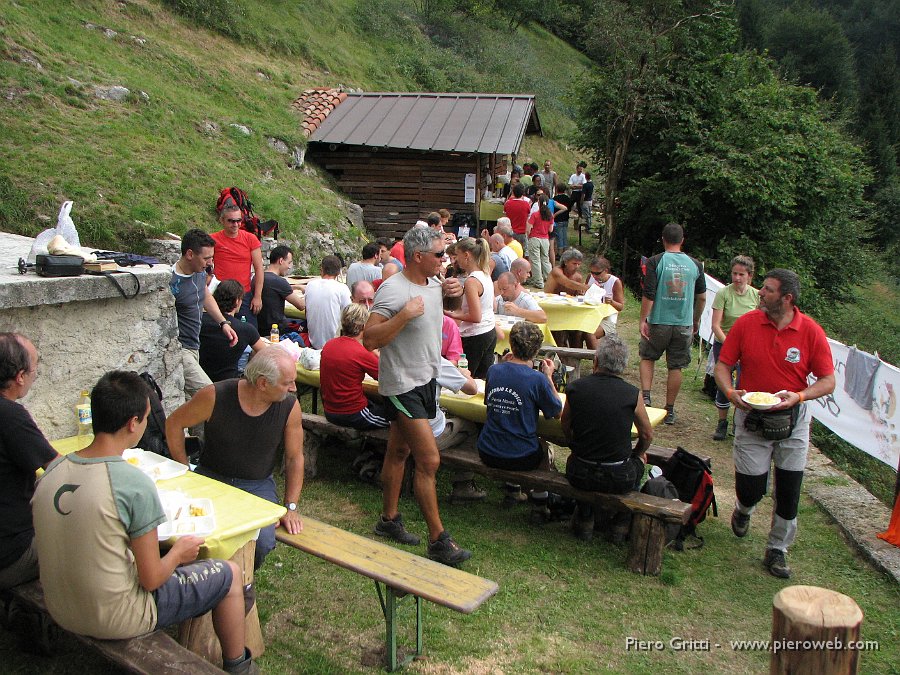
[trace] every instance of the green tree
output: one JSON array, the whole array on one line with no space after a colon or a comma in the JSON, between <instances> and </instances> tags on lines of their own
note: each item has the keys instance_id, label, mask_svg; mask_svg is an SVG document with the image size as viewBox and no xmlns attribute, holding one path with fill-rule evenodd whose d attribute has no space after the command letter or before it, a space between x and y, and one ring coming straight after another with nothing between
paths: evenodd
<instances>
[{"instance_id":1,"label":"green tree","mask_svg":"<svg viewBox=\"0 0 900 675\"><path fill-rule=\"evenodd\" d=\"M695 2L688 0L636 0L632 2L613 1L594 4L595 13L588 30L587 52L598 64L597 73L585 85L577 140L583 147L592 149L604 168L604 202L611 205L618 195L631 142L645 120L677 117L680 113L671 106L676 90L683 85L674 74L690 70L696 61L705 59L710 52L735 43L737 34L731 14L731 6L714 0ZM616 212L605 208L605 220L601 238L601 248L607 247L616 236Z\"/></svg>"},{"instance_id":2,"label":"green tree","mask_svg":"<svg viewBox=\"0 0 900 675\"><path fill-rule=\"evenodd\" d=\"M778 78L769 60L753 53L723 54L709 61L702 70L691 74L695 88L683 86L672 103L682 114L649 124L635 147L627 184L622 194L628 220L625 232L649 251L663 223L673 219L685 224L693 253L708 261L712 274L727 275L727 262L736 253L752 254L761 269L784 266L798 271L804 283L804 307L825 312L827 303L850 298L851 285L866 279L868 252L862 244L866 237L864 191L870 176L861 150L831 117L828 105L819 102L813 89L786 83Z\"/></svg>"}]
</instances>

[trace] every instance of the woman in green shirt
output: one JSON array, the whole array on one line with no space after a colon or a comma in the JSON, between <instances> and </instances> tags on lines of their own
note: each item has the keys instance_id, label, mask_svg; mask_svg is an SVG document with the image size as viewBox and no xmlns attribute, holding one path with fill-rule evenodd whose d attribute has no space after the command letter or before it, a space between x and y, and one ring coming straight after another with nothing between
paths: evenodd
<instances>
[{"instance_id":1,"label":"woman in green shirt","mask_svg":"<svg viewBox=\"0 0 900 675\"><path fill-rule=\"evenodd\" d=\"M712 329L714 334L713 353L714 359L718 363L719 353L728 332L738 318L748 312L758 308L759 300L758 290L750 286L755 266L753 259L748 256L739 255L731 260L731 283L718 292L713 302ZM730 404L724 392L717 389L715 404L718 409L718 421L713 440L724 440L727 435L727 420ZM739 364L732 370L732 378L739 380L740 371Z\"/></svg>"}]
</instances>

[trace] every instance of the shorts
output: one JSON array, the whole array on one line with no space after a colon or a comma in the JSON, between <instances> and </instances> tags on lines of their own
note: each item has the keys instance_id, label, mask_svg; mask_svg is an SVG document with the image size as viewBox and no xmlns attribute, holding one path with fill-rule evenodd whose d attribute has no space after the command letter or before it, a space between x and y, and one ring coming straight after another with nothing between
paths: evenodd
<instances>
[{"instance_id":1,"label":"shorts","mask_svg":"<svg viewBox=\"0 0 900 675\"><path fill-rule=\"evenodd\" d=\"M422 419L429 420L436 416L437 410L437 389L436 382L433 378L427 383L399 395L386 397L391 404L385 407L385 417L392 421L401 416L411 419Z\"/></svg>"},{"instance_id":2,"label":"shorts","mask_svg":"<svg viewBox=\"0 0 900 675\"><path fill-rule=\"evenodd\" d=\"M367 407L356 413L352 414L336 414L325 411L325 416L328 421L339 426L350 428L363 431L377 429L381 429L389 427L389 422L386 416L385 406L383 404L369 401Z\"/></svg>"},{"instance_id":3,"label":"shorts","mask_svg":"<svg viewBox=\"0 0 900 675\"><path fill-rule=\"evenodd\" d=\"M177 567L164 584L152 593L157 606L158 620L156 628L164 628L201 615L215 608L227 594L231 587L233 575L231 567L225 560L201 560Z\"/></svg>"},{"instance_id":4,"label":"shorts","mask_svg":"<svg viewBox=\"0 0 900 675\"><path fill-rule=\"evenodd\" d=\"M641 337L639 344L639 354L641 359L655 361L659 360L665 351L667 368L671 370L683 369L691 363L691 345L693 337L693 326L677 326L657 324L649 324L650 340Z\"/></svg>"}]
</instances>

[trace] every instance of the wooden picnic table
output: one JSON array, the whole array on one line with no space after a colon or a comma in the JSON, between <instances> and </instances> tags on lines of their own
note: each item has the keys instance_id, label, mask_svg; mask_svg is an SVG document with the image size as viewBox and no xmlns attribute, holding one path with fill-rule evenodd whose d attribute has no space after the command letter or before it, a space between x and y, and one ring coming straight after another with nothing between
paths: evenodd
<instances>
[{"instance_id":1,"label":"wooden picnic table","mask_svg":"<svg viewBox=\"0 0 900 675\"><path fill-rule=\"evenodd\" d=\"M286 512L285 508L239 489L204 476L189 471L182 475L156 482L159 488L165 490L177 490L194 499L209 498L213 504L216 528L211 534L205 536L199 558L228 559L238 564L242 571L244 585L252 584L254 577L254 557L256 540L260 528L277 523ZM179 629L179 643L213 663L221 662L221 650L213 629L211 612L182 623ZM255 602L246 618L246 642L254 656L263 654L264 644ZM62 455L76 451L89 444L90 438L77 436L51 441L51 445Z\"/></svg>"},{"instance_id":2,"label":"wooden picnic table","mask_svg":"<svg viewBox=\"0 0 900 675\"><path fill-rule=\"evenodd\" d=\"M439 404L450 413L458 417L482 424L486 421L486 405L484 401L483 381L478 381L480 391L475 395L455 394L445 389L441 392ZM547 419L541 415L538 419L538 433L540 437L559 445L567 445L559 418ZM320 372L308 370L298 363L296 382L319 389L320 384ZM656 426L665 418L666 410L657 408L646 408L652 427ZM366 394L378 394L378 382L368 377L361 383ZM632 425L632 436L637 437L637 429ZM561 400L565 404L565 393L560 393Z\"/></svg>"}]
</instances>

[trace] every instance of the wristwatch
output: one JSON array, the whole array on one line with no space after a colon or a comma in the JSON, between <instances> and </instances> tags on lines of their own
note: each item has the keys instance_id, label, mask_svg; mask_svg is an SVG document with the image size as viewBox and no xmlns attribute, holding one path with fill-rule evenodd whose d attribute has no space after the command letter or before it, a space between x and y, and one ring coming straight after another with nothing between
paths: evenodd
<instances>
[{"instance_id":1,"label":"wristwatch","mask_svg":"<svg viewBox=\"0 0 900 675\"><path fill-rule=\"evenodd\" d=\"M217 324L220 329L228 323L227 319L225 319Z\"/></svg>"},{"instance_id":2,"label":"wristwatch","mask_svg":"<svg viewBox=\"0 0 900 675\"><path fill-rule=\"evenodd\" d=\"M286 507L288 511L296 512L297 510L297 503L295 502L292 502L285 504L285 508Z\"/></svg>"}]
</instances>

